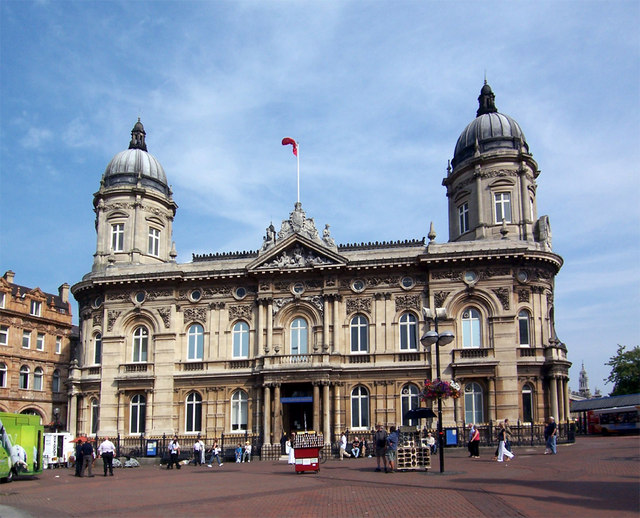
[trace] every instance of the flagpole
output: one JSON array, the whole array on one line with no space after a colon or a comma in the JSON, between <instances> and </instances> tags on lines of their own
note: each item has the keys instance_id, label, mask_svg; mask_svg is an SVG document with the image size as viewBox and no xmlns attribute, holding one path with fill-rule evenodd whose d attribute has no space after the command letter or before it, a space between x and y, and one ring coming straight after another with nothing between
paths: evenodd
<instances>
[{"instance_id":1,"label":"flagpole","mask_svg":"<svg viewBox=\"0 0 640 518\"><path fill-rule=\"evenodd\" d=\"M297 149L297 155L296 153L297 161L297 202L300 203L300 146L298 142Z\"/></svg>"}]
</instances>

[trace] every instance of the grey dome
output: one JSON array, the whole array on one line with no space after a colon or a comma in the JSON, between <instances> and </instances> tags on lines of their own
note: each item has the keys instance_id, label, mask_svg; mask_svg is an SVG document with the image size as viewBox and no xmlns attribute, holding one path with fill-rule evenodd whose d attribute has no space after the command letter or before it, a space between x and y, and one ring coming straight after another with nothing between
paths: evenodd
<instances>
[{"instance_id":1,"label":"grey dome","mask_svg":"<svg viewBox=\"0 0 640 518\"><path fill-rule=\"evenodd\" d=\"M523 148L528 153L529 149L524 135L518 123L512 118L497 111L493 102L494 96L489 85L485 83L478 98L480 105L477 116L462 132L456 144L452 164L454 168L463 161L477 154L481 154L501 149L507 150L518 151Z\"/></svg>"},{"instance_id":2,"label":"grey dome","mask_svg":"<svg viewBox=\"0 0 640 518\"><path fill-rule=\"evenodd\" d=\"M130 148L115 155L107 166L103 176L103 183L105 187L128 185L136 186L140 181L141 186L159 191L166 195L170 193L163 167L155 157L146 151L145 134L142 124L139 119L132 131L132 137Z\"/></svg>"}]
</instances>

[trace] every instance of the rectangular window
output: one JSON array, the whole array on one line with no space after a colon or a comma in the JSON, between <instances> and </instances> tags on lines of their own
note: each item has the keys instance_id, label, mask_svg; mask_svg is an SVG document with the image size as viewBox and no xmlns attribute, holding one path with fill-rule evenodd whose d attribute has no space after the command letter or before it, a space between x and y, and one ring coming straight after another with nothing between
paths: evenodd
<instances>
[{"instance_id":1,"label":"rectangular window","mask_svg":"<svg viewBox=\"0 0 640 518\"><path fill-rule=\"evenodd\" d=\"M37 301L31 301L30 310L30 314L33 316L41 316L41 302Z\"/></svg>"},{"instance_id":2,"label":"rectangular window","mask_svg":"<svg viewBox=\"0 0 640 518\"><path fill-rule=\"evenodd\" d=\"M461 234L465 233L469 231L469 206L467 202L458 207L459 221L459 233Z\"/></svg>"},{"instance_id":3,"label":"rectangular window","mask_svg":"<svg viewBox=\"0 0 640 518\"><path fill-rule=\"evenodd\" d=\"M56 337L55 354L61 354L62 342L62 341L61 337Z\"/></svg>"},{"instance_id":4,"label":"rectangular window","mask_svg":"<svg viewBox=\"0 0 640 518\"><path fill-rule=\"evenodd\" d=\"M511 223L511 210L510 193L506 193L494 193L495 207L495 211L496 223L502 223L503 219L507 223Z\"/></svg>"},{"instance_id":5,"label":"rectangular window","mask_svg":"<svg viewBox=\"0 0 640 518\"><path fill-rule=\"evenodd\" d=\"M2 325L1 327L0 325L0 345L8 345L9 337L9 327L7 326Z\"/></svg>"},{"instance_id":6,"label":"rectangular window","mask_svg":"<svg viewBox=\"0 0 640 518\"><path fill-rule=\"evenodd\" d=\"M22 347L27 349L30 348L31 335L31 331L23 331L22 346Z\"/></svg>"},{"instance_id":7,"label":"rectangular window","mask_svg":"<svg viewBox=\"0 0 640 518\"><path fill-rule=\"evenodd\" d=\"M0 294L0 308L4 308L5 306L5 293L3 292L1 293Z\"/></svg>"},{"instance_id":8,"label":"rectangular window","mask_svg":"<svg viewBox=\"0 0 640 518\"><path fill-rule=\"evenodd\" d=\"M40 351L44 351L44 347L45 335L41 333L38 333L37 335L36 350Z\"/></svg>"},{"instance_id":9,"label":"rectangular window","mask_svg":"<svg viewBox=\"0 0 640 518\"><path fill-rule=\"evenodd\" d=\"M160 230L149 227L148 246L148 254L155 256L159 256L160 232Z\"/></svg>"},{"instance_id":10,"label":"rectangular window","mask_svg":"<svg viewBox=\"0 0 640 518\"><path fill-rule=\"evenodd\" d=\"M111 225L111 250L115 252L123 251L124 247L124 225L125 224L121 223Z\"/></svg>"}]
</instances>

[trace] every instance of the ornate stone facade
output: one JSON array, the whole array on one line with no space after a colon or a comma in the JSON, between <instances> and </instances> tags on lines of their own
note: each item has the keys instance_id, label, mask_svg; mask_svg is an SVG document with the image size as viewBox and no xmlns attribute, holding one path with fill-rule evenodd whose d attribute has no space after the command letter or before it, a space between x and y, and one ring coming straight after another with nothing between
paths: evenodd
<instances>
[{"instance_id":1,"label":"ornate stone facade","mask_svg":"<svg viewBox=\"0 0 640 518\"><path fill-rule=\"evenodd\" d=\"M507 417L514 421L541 421L550 414L561 420L568 416L566 349L555 334L553 302L554 279L563 261L550 250L549 234L535 233L537 167L522 136L512 125L509 135L482 135L484 126L472 123L463 134L444 184L449 198L450 240L437 244L433 228L427 244L424 240L337 245L326 224L322 238L298 202L279 230L270 224L256 252L197 255L191 263L176 264L167 249L172 237L165 234L161 254L143 262L135 253L112 254L100 239L98 255L113 259L94 263L94 270L72 288L80 306L83 355L70 380L77 393L95 395L73 399L80 411L76 431L86 432L92 405L100 405L99 434L148 435L204 432L211 436L248 431L276 444L283 433L304 427L324 432L328 440L345 430L370 430L376 423L409 424L403 411L419 405L418 395L423 379L435 376L435 350L421 346L419 338L434 325L426 319L422 308L444 308L447 316L439 320L439 329L454 332L455 342L441 350L442 377L460 381L464 396L444 404L444 424L493 421ZM165 230L176 209L169 193L154 175L149 187L104 182L97 197L107 207L138 197L143 207L150 203L165 214ZM121 232L137 217L129 212L123 227L109 228L109 218L98 219L98 236ZM99 366L92 363L91 349L98 337L106 350ZM471 130L478 132L474 141L467 139ZM120 205L118 211L133 211L128 205Z\"/></svg>"}]
</instances>

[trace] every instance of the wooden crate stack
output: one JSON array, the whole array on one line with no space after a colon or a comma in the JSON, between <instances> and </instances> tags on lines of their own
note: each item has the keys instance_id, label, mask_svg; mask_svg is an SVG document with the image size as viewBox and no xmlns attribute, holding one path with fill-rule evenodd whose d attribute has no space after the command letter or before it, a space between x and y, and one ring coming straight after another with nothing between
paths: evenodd
<instances>
[{"instance_id":1,"label":"wooden crate stack","mask_svg":"<svg viewBox=\"0 0 640 518\"><path fill-rule=\"evenodd\" d=\"M425 470L430 469L431 465L430 453L430 449L426 444L425 439L421 438L421 433L410 428L403 428L400 431L396 467L399 470Z\"/></svg>"}]
</instances>

